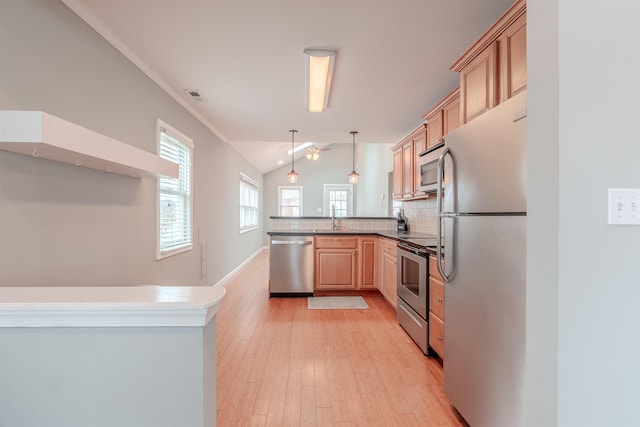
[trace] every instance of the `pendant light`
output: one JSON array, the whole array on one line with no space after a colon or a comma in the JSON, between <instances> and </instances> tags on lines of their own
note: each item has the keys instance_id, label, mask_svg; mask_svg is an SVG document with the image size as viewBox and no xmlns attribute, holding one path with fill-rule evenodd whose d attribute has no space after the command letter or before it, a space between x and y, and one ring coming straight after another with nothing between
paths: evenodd
<instances>
[{"instance_id":1,"label":"pendant light","mask_svg":"<svg viewBox=\"0 0 640 427\"><path fill-rule=\"evenodd\" d=\"M353 138L353 143L352 164L352 170L350 174L348 175L349 181L352 184L356 184L358 181L359 175L355 170L355 135L359 132L355 131L351 131L350 134L352 134Z\"/></svg>"},{"instance_id":2,"label":"pendant light","mask_svg":"<svg viewBox=\"0 0 640 427\"><path fill-rule=\"evenodd\" d=\"M288 182L293 184L298 182L298 174L294 169L294 134L298 131L296 130L290 130L291 136L291 170L288 174Z\"/></svg>"}]
</instances>

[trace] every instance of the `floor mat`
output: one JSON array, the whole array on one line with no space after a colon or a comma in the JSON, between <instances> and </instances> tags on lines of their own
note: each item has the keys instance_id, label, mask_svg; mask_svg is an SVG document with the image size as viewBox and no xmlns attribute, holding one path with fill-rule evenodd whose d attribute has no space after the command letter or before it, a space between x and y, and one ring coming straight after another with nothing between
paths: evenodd
<instances>
[{"instance_id":1,"label":"floor mat","mask_svg":"<svg viewBox=\"0 0 640 427\"><path fill-rule=\"evenodd\" d=\"M369 307L361 296L329 296L325 297L308 297L308 309L368 309Z\"/></svg>"}]
</instances>

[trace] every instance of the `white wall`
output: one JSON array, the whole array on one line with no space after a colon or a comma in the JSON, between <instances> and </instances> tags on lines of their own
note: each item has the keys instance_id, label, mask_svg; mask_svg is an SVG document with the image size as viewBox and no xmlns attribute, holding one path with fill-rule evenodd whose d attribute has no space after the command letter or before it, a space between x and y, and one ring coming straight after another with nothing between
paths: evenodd
<instances>
[{"instance_id":1,"label":"white wall","mask_svg":"<svg viewBox=\"0 0 640 427\"><path fill-rule=\"evenodd\" d=\"M262 244L262 229L239 235L238 179L241 171L261 184L262 176L258 171L171 98L62 3L51 0L2 0L0 4L0 109L42 110L150 152L156 152L155 122L159 118L194 139L194 250L159 261L155 261L155 221L156 185L153 179L138 180L0 151L0 285L75 285L198 284L215 283L259 249ZM208 242L208 275L201 280L199 242Z\"/></svg>"},{"instance_id":2,"label":"white wall","mask_svg":"<svg viewBox=\"0 0 640 427\"><path fill-rule=\"evenodd\" d=\"M529 68L529 153L527 317L527 426L639 426L640 420L640 226L607 226L607 188L640 188L640 2L633 0L602 1L530 0L528 6Z\"/></svg>"},{"instance_id":3,"label":"white wall","mask_svg":"<svg viewBox=\"0 0 640 427\"><path fill-rule=\"evenodd\" d=\"M356 143L356 170L360 175L358 183L354 185L354 216L388 216L388 174L392 169L392 144ZM324 184L348 184L348 175L352 169L352 144L332 144L329 151L321 153L318 160L308 160L303 157L294 161L295 170L299 173L299 179L297 185L303 187L303 216L324 216L318 209L323 209L323 194ZM278 186L292 185L287 182L287 174L291 169L290 162L285 165L264 175L264 205L263 220L268 230L269 216L278 216ZM379 206L383 192L385 198L383 206Z\"/></svg>"}]
</instances>

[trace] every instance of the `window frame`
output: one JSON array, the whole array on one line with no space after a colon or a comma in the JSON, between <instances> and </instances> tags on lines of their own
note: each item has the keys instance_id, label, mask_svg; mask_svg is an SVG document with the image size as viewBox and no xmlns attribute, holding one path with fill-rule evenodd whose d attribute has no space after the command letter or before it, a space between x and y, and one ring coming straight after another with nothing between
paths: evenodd
<instances>
[{"instance_id":1,"label":"window frame","mask_svg":"<svg viewBox=\"0 0 640 427\"><path fill-rule=\"evenodd\" d=\"M239 232L242 234L251 231L259 229L260 215L260 203L259 199L260 195L259 191L260 189L258 183L247 175L241 172L239 182L239 190L238 197L239 195L238 208ZM255 194L256 206L247 206L250 208L255 208L256 214L256 220L255 224L251 224L243 226L242 223L242 217L243 209L241 193L243 184L255 188Z\"/></svg>"},{"instance_id":2,"label":"window frame","mask_svg":"<svg viewBox=\"0 0 640 427\"><path fill-rule=\"evenodd\" d=\"M354 195L353 192L354 188L353 184L324 184L323 189L323 210L324 216L331 216L331 207L329 201L329 191L343 191L347 192L347 210L346 215L341 218L349 217L353 216Z\"/></svg>"},{"instance_id":3,"label":"window frame","mask_svg":"<svg viewBox=\"0 0 640 427\"><path fill-rule=\"evenodd\" d=\"M303 186L294 186L288 185L286 186L278 186L278 212L279 216L288 217L294 218L303 216ZM282 190L293 190L291 189L299 190L299 202L300 202L298 206L299 210L299 215L295 216L296 215L283 215L282 210Z\"/></svg>"},{"instance_id":4,"label":"window frame","mask_svg":"<svg viewBox=\"0 0 640 427\"><path fill-rule=\"evenodd\" d=\"M158 155L163 158L161 153L162 137L163 133L174 139L185 147L189 155L189 169L188 202L189 210L188 215L189 237L183 245L168 250L163 248L161 241L160 223L161 221L161 209L160 205L161 195L161 183L162 179L177 179L163 176L158 176L156 180L156 259L157 261L182 253L193 250L193 218L194 214L193 205L193 154L195 146L192 139L187 136L162 120L158 118L156 121L156 147Z\"/></svg>"}]
</instances>

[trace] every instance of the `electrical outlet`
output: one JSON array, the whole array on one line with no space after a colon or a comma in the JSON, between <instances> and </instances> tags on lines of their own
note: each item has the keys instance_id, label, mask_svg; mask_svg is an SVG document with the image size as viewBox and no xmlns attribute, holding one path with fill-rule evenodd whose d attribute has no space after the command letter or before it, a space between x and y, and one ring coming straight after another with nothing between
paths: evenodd
<instances>
[{"instance_id":1,"label":"electrical outlet","mask_svg":"<svg viewBox=\"0 0 640 427\"><path fill-rule=\"evenodd\" d=\"M608 224L617 225L625 225L627 224L640 225L640 189L608 189Z\"/></svg>"}]
</instances>

